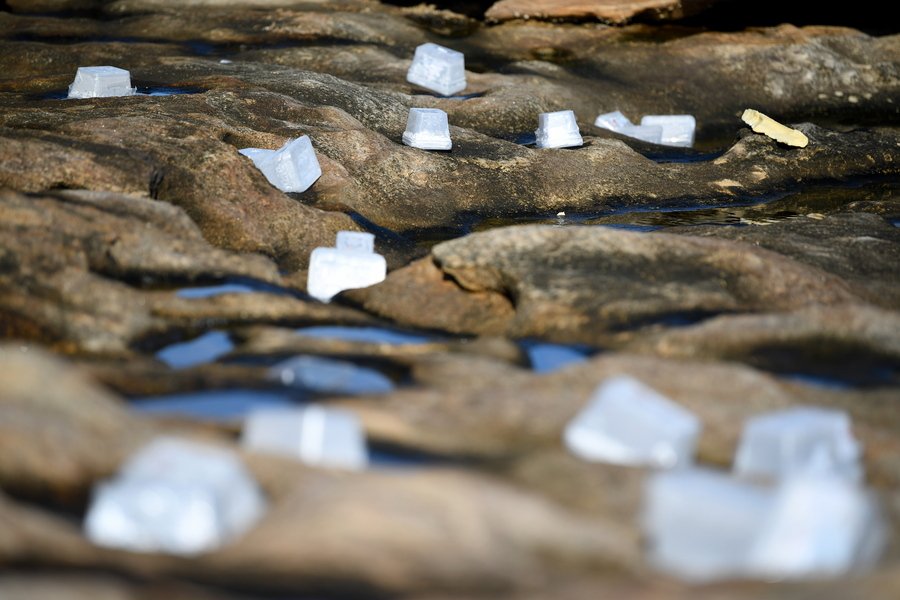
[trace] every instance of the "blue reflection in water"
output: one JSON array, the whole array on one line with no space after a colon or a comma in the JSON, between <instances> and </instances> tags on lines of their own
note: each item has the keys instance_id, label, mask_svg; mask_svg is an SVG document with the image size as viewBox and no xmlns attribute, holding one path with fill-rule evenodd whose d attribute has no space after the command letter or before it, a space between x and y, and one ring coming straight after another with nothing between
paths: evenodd
<instances>
[{"instance_id":1,"label":"blue reflection in water","mask_svg":"<svg viewBox=\"0 0 900 600\"><path fill-rule=\"evenodd\" d=\"M295 406L295 402L289 394L276 392L245 389L232 389L230 390L208 390L138 398L131 401L132 408L138 412L147 414L180 416L209 421L232 421L241 419L252 410L260 408L285 407Z\"/></svg>"},{"instance_id":2,"label":"blue reflection in water","mask_svg":"<svg viewBox=\"0 0 900 600\"><path fill-rule=\"evenodd\" d=\"M180 289L176 293L176 297L192 299L204 298L231 293L251 293L256 291L253 287L243 284L228 283L219 285L185 288Z\"/></svg>"},{"instance_id":3,"label":"blue reflection in water","mask_svg":"<svg viewBox=\"0 0 900 600\"><path fill-rule=\"evenodd\" d=\"M298 355L275 365L270 370L270 376L286 385L319 393L355 395L388 393L395 388L392 380L375 369L357 366L352 362L306 355Z\"/></svg>"},{"instance_id":4,"label":"blue reflection in water","mask_svg":"<svg viewBox=\"0 0 900 600\"><path fill-rule=\"evenodd\" d=\"M155 357L170 367L176 369L181 369L213 361L231 351L234 346L226 332L216 331L211 331L189 341L173 344L157 352Z\"/></svg>"},{"instance_id":5,"label":"blue reflection in water","mask_svg":"<svg viewBox=\"0 0 900 600\"><path fill-rule=\"evenodd\" d=\"M542 373L554 371L568 365L586 360L592 352L586 347L537 342L523 342L521 343L529 358L532 368L535 372Z\"/></svg>"},{"instance_id":6,"label":"blue reflection in water","mask_svg":"<svg viewBox=\"0 0 900 600\"><path fill-rule=\"evenodd\" d=\"M323 326L315 326L297 329L296 333L306 336L320 338L331 338L349 341L390 344L418 344L427 343L434 340L435 338L420 334L407 333L383 328L371 327Z\"/></svg>"}]
</instances>

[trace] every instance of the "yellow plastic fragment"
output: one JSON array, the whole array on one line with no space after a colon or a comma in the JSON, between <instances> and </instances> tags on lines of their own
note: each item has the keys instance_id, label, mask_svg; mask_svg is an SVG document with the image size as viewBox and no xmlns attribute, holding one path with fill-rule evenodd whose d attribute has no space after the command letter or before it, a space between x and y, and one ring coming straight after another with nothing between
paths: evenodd
<instances>
[{"instance_id":1,"label":"yellow plastic fragment","mask_svg":"<svg viewBox=\"0 0 900 600\"><path fill-rule=\"evenodd\" d=\"M778 122L762 113L752 109L746 109L743 113L741 117L744 122L751 127L754 132L763 134L775 140L788 145L802 148L807 146L809 141L807 136L800 131L786 126Z\"/></svg>"}]
</instances>

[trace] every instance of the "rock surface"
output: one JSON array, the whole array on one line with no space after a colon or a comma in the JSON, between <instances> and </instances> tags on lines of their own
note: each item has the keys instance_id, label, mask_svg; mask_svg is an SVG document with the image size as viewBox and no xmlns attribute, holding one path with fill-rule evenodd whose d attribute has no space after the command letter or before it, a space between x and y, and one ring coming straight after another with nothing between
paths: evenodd
<instances>
[{"instance_id":1,"label":"rock surface","mask_svg":"<svg viewBox=\"0 0 900 600\"><path fill-rule=\"evenodd\" d=\"M629 373L695 412L703 423L698 460L706 467L729 468L744 419L771 410L809 404L847 411L863 447L866 476L896 530L900 515L900 417L895 409L900 383L900 188L896 150L900 141L900 37L825 26L744 27L789 20L748 14L721 31L703 16L665 25L703 0L584 3L505 0L495 8L524 5L551 17L489 22L426 5L399 7L368 0L37 0L9 0L0 7L0 338L10 343L0 348L0 597L221 598L638 598L874 597L898 588L900 546L895 541L875 573L824 583L726 583L697 589L646 570L637 518L646 471L581 462L563 449L561 431L604 378ZM355 411L369 436L373 468L356 474L317 470L281 458L241 454L271 500L272 510L258 528L216 553L190 560L91 547L78 528L93 485L111 474L138 445L160 433L234 446L243 411L256 406L315 401ZM333 243L338 230L373 232L390 274L380 286L345 292L326 306L303 294L310 251ZM391 393L343 397L284 386L270 374L275 362L300 354L336 358L378 370L397 386ZM324 174L303 194L282 194L237 150L248 147L275 149L299 135L309 135ZM636 121L646 114L693 114L698 125L695 149L662 148L594 128L596 115L615 109ZM414 48L429 41L465 52L468 87L457 96L439 99L405 81ZM78 66L106 64L128 69L139 94L126 98L63 100ZM400 143L410 108L438 108L448 114L454 148L428 153ZM573 109L586 143L578 149L538 150L532 146L538 113ZM801 130L811 143L795 150L744 128L739 114L749 106ZM596 21L643 21L613 28ZM307 326L338 326L306 336Z\"/></svg>"},{"instance_id":2,"label":"rock surface","mask_svg":"<svg viewBox=\"0 0 900 600\"><path fill-rule=\"evenodd\" d=\"M833 305L860 301L842 279L775 253L749 245L690 236L661 233L638 233L613 229L584 227L512 226L480 233L434 246L430 266L427 259L392 274L384 284L346 294L367 309L394 320L464 333L496 333L495 327L515 337L537 336L564 342L601 345L611 342L617 332L660 323L676 324L720 313L772 310L787 311L813 305ZM412 307L439 301L462 290L490 300L479 302L480 312L456 314L419 312ZM458 286L452 289L436 276L423 281L404 271L437 269ZM515 313L509 312L501 298L513 306Z\"/></svg>"}]
</instances>

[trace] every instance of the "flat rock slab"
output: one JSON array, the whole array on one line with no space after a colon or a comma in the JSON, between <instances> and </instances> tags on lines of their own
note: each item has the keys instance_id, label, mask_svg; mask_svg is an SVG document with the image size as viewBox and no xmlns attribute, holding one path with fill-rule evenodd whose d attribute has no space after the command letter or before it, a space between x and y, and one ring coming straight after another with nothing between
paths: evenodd
<instances>
[{"instance_id":1,"label":"flat rock slab","mask_svg":"<svg viewBox=\"0 0 900 600\"><path fill-rule=\"evenodd\" d=\"M514 337L534 336L573 343L605 344L620 331L658 323L700 319L711 314L767 310L787 311L807 306L851 303L861 301L842 279L772 252L741 243L662 233L638 233L608 228L534 225L503 228L475 234L434 246L431 257L391 274L383 284L345 294L370 311L395 320L458 332L496 334L500 330ZM423 314L417 307L441 302L471 309ZM417 277L412 273L428 273L441 272L456 282L456 289L436 275ZM475 294L466 304L445 300L463 293Z\"/></svg>"}]
</instances>

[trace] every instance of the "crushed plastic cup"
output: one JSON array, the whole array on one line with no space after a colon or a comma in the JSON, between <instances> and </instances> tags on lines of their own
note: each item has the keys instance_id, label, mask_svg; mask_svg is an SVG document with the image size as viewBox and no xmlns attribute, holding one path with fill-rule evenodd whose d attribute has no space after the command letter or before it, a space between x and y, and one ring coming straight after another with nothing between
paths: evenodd
<instances>
[{"instance_id":1,"label":"crushed plastic cup","mask_svg":"<svg viewBox=\"0 0 900 600\"><path fill-rule=\"evenodd\" d=\"M659 125L635 125L623 114L619 110L599 115L594 122L595 126L613 131L632 138L639 139L646 142L656 144L661 144L663 139L663 127Z\"/></svg>"},{"instance_id":2,"label":"crushed plastic cup","mask_svg":"<svg viewBox=\"0 0 900 600\"><path fill-rule=\"evenodd\" d=\"M690 115L645 115L641 120L641 126L658 126L662 127L661 145L681 147L692 147L694 143L696 124L696 120L694 116Z\"/></svg>"},{"instance_id":3,"label":"crushed plastic cup","mask_svg":"<svg viewBox=\"0 0 900 600\"><path fill-rule=\"evenodd\" d=\"M751 418L745 425L735 458L734 471L738 476L778 479L795 475L817 475L841 477L853 482L862 481L861 450L852 433L850 418L845 412L814 407L795 407Z\"/></svg>"},{"instance_id":4,"label":"crushed plastic cup","mask_svg":"<svg viewBox=\"0 0 900 600\"><path fill-rule=\"evenodd\" d=\"M387 267L385 259L382 255L369 251L363 251L362 246L347 248L342 240L342 247L318 247L311 252L307 283L307 291L311 296L327 303L337 294L344 290L362 288L379 283L386 278Z\"/></svg>"},{"instance_id":5,"label":"crushed plastic cup","mask_svg":"<svg viewBox=\"0 0 900 600\"><path fill-rule=\"evenodd\" d=\"M575 115L572 109L554 112L544 113L539 114L539 124L536 133L536 147L541 148L556 148L575 147L583 145L583 140L580 134Z\"/></svg>"},{"instance_id":6,"label":"crushed plastic cup","mask_svg":"<svg viewBox=\"0 0 900 600\"><path fill-rule=\"evenodd\" d=\"M658 145L662 144L663 134L663 128L660 126L638 125L630 125L621 128L618 132L629 137Z\"/></svg>"},{"instance_id":7,"label":"crushed plastic cup","mask_svg":"<svg viewBox=\"0 0 900 600\"><path fill-rule=\"evenodd\" d=\"M450 96L465 89L467 84L465 75L464 58L463 53L432 43L425 43L416 48L412 62L407 74L407 81L416 85L445 96Z\"/></svg>"},{"instance_id":8,"label":"crushed plastic cup","mask_svg":"<svg viewBox=\"0 0 900 600\"><path fill-rule=\"evenodd\" d=\"M304 135L289 141L278 150L247 148L238 151L243 155L251 159L256 167L261 171L268 181L282 192L294 192L299 193L307 190L321 176L322 172L314 150L309 137Z\"/></svg>"},{"instance_id":9,"label":"crushed plastic cup","mask_svg":"<svg viewBox=\"0 0 900 600\"><path fill-rule=\"evenodd\" d=\"M190 556L214 550L251 528L266 510L266 502L258 486L235 453L225 448L174 438L158 438L143 448L127 461L114 479L99 484L95 489L84 523L86 535L94 544L140 552L159 552Z\"/></svg>"},{"instance_id":10,"label":"crushed plastic cup","mask_svg":"<svg viewBox=\"0 0 900 600\"><path fill-rule=\"evenodd\" d=\"M564 431L564 443L571 452L582 459L634 466L643 465L666 468L691 464L701 427L699 420L691 413L643 383L629 376L618 376L606 380L598 387L585 407L569 422Z\"/></svg>"},{"instance_id":11,"label":"crushed plastic cup","mask_svg":"<svg viewBox=\"0 0 900 600\"><path fill-rule=\"evenodd\" d=\"M621 131L622 128L634 125L624 114L617 110L611 112L600 114L595 120L594 126L614 131Z\"/></svg>"},{"instance_id":12,"label":"crushed plastic cup","mask_svg":"<svg viewBox=\"0 0 900 600\"><path fill-rule=\"evenodd\" d=\"M656 568L687 581L698 583L742 576L747 570L750 557L756 537L771 513L774 502L771 492L711 470L691 468L682 470L666 471L651 475L645 487L642 517L642 528L648 543L647 549L649 562Z\"/></svg>"},{"instance_id":13,"label":"crushed plastic cup","mask_svg":"<svg viewBox=\"0 0 900 600\"><path fill-rule=\"evenodd\" d=\"M311 405L306 407L261 409L251 412L246 419L242 437L242 445L249 450L295 458L314 466L354 470L363 469L369 464L364 432L354 414L345 411Z\"/></svg>"},{"instance_id":14,"label":"crushed plastic cup","mask_svg":"<svg viewBox=\"0 0 900 600\"><path fill-rule=\"evenodd\" d=\"M132 87L129 70L123 69L111 66L78 67L73 83L68 88L68 98L77 99L104 97L129 96L136 94L136 88Z\"/></svg>"},{"instance_id":15,"label":"crushed plastic cup","mask_svg":"<svg viewBox=\"0 0 900 600\"><path fill-rule=\"evenodd\" d=\"M447 113L439 109L419 108L411 108L408 117L406 129L402 137L403 143L412 147L428 150L450 150L452 146L449 129Z\"/></svg>"},{"instance_id":16,"label":"crushed plastic cup","mask_svg":"<svg viewBox=\"0 0 900 600\"><path fill-rule=\"evenodd\" d=\"M801 476L787 479L778 487L770 513L755 539L748 559L747 572L751 576L769 579L802 579L826 576L836 576L873 567L879 558L886 544L888 527L877 501L873 495L855 484L838 478Z\"/></svg>"}]
</instances>

